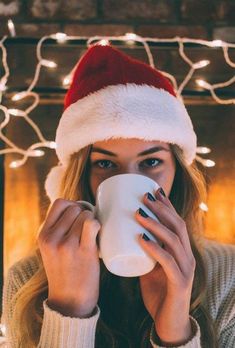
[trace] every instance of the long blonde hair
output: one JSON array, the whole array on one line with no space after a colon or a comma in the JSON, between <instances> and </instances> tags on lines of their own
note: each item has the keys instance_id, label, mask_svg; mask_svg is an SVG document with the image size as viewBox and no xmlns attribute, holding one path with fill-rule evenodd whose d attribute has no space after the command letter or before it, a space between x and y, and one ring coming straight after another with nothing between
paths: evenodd
<instances>
[{"instance_id":1,"label":"long blonde hair","mask_svg":"<svg viewBox=\"0 0 235 348\"><path fill-rule=\"evenodd\" d=\"M149 340L150 329L153 322L143 303L139 286L138 277L130 278L118 277L108 272L101 259L101 274L100 295L98 304L101 309L101 314L97 324L96 339L95 347L131 347L135 340L134 346L151 347ZM190 314L197 319L201 328L202 339L209 348L217 348L216 333L209 314L203 306L206 288L206 275L205 268L201 254L201 248L200 239L203 234L204 218L204 213L199 207L200 201L206 201L206 185L203 175L194 163L189 166L185 163L181 149L176 145L170 145L176 160L176 172L171 192L169 198L180 216L185 220L188 231L192 249L196 262L195 274L190 306ZM13 321L18 324L14 335L17 339L18 347L25 348L36 347L39 341L43 315L42 301L48 296L48 284L39 249L36 248L35 253L38 263L38 269L26 283L17 293L13 299ZM87 200L94 204L94 198L89 186L90 163L89 159L91 144L72 156L66 172L63 178L60 189L60 197L72 200ZM122 301L131 304L131 310L126 306L119 306ZM106 295L112 293L112 298Z\"/></svg>"}]
</instances>

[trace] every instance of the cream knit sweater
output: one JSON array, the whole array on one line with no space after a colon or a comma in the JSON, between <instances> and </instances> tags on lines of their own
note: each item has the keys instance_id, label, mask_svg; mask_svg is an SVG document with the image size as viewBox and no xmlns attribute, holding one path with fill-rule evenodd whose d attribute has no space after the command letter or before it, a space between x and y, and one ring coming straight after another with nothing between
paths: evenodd
<instances>
[{"instance_id":1,"label":"cream knit sweater","mask_svg":"<svg viewBox=\"0 0 235 348\"><path fill-rule=\"evenodd\" d=\"M203 255L207 268L208 278L207 291L207 295L204 303L217 325L218 332L219 348L235 348L235 246L205 240L203 244L205 246ZM44 313L39 345L38 348L95 348L95 338L96 326L100 313L99 307L97 306L93 316L85 319L66 317L48 307L46 299L43 303ZM3 295L3 313L2 322L6 325L7 331L7 348L19 348L14 336L14 323L11 318L12 316L12 309L9 303L14 293L24 285L37 269L37 262L36 257L29 257L19 261L10 268L4 284ZM200 328L197 321L190 316L194 333L190 341L177 348L210 348L203 345L200 341ZM154 348L163 347L157 343L157 339L153 324L149 340Z\"/></svg>"}]
</instances>

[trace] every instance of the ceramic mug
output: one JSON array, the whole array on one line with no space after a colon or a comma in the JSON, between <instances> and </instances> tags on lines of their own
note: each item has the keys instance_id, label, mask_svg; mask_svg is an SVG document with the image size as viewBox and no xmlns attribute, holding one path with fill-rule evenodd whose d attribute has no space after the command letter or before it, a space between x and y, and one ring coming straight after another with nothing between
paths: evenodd
<instances>
[{"instance_id":1,"label":"ceramic mug","mask_svg":"<svg viewBox=\"0 0 235 348\"><path fill-rule=\"evenodd\" d=\"M156 190L160 187L156 182L149 177L137 174L121 174L110 177L105 180L98 186L96 194L96 205L94 206L90 203L86 201L76 201L83 204L87 208L94 212L95 216L101 223L101 229L98 236L99 240L99 257L102 258L105 265L110 272L118 276L131 277L140 276L149 272L154 268L156 261L146 253L138 241L138 235L144 233L152 240L157 242L162 245L153 235L138 223L134 215L137 209L140 207L145 210L149 216L158 221L157 217L142 203L143 196L147 192L154 194Z\"/></svg>"}]
</instances>

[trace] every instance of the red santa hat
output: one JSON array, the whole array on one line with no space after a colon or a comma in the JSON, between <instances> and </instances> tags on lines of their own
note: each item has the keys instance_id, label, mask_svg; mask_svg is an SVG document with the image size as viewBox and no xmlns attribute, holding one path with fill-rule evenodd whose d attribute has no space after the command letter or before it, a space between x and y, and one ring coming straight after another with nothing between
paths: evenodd
<instances>
[{"instance_id":1,"label":"red santa hat","mask_svg":"<svg viewBox=\"0 0 235 348\"><path fill-rule=\"evenodd\" d=\"M95 142L115 138L138 138L147 141L156 140L178 145L183 150L183 154L187 163L191 164L196 154L196 137L191 120L183 103L177 98L173 88L168 80L162 73L143 62L126 55L121 51L109 45L104 45L95 44L88 49L79 61L73 76L73 80L64 100L64 110L56 132L56 153L60 161L59 165L53 168L47 177L45 187L47 194L52 201L58 197L61 178L69 162L70 156L84 147Z\"/></svg>"}]
</instances>

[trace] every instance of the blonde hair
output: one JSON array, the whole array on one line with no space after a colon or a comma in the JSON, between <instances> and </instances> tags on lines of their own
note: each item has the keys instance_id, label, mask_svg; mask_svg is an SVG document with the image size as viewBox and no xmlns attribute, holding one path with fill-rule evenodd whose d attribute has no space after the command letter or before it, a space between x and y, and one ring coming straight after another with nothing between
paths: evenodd
<instances>
[{"instance_id":1,"label":"blonde hair","mask_svg":"<svg viewBox=\"0 0 235 348\"><path fill-rule=\"evenodd\" d=\"M98 303L101 309L101 314L97 324L96 339L95 347L131 347L130 332L133 340L137 346L146 347L151 347L149 340L150 329L153 322L143 303L139 286L138 278L126 278L118 277L108 272L101 259L101 273L100 296ZM170 145L176 160L176 172L171 192L169 197L179 215L185 220L188 231L192 249L196 262L195 274L190 306L190 314L197 319L201 328L202 339L208 347L217 348L216 333L210 315L202 305L206 289L206 275L205 268L201 254L201 246L200 241L203 234L204 220L204 213L199 207L200 201L206 201L206 186L204 178L194 162L190 167L185 162L180 148L176 145ZM27 348L36 347L39 341L43 315L42 301L48 296L48 283L38 247L35 252L38 262L38 270L17 293L13 299L13 320L19 326L14 334L17 338L18 347ZM82 199L87 200L94 204L94 199L88 182L90 169L89 155L92 146L90 144L77 153L72 155L67 169L62 181L60 189L60 196L65 199L76 200ZM135 320L129 320L122 326L117 324L117 318L124 315L129 319L131 317ZM120 301L125 301L125 299L133 304L130 312L127 307L125 314L123 308L126 306L120 306ZM107 291L113 295L109 304L110 296L106 295ZM131 325L130 331L126 331L127 325Z\"/></svg>"}]
</instances>

